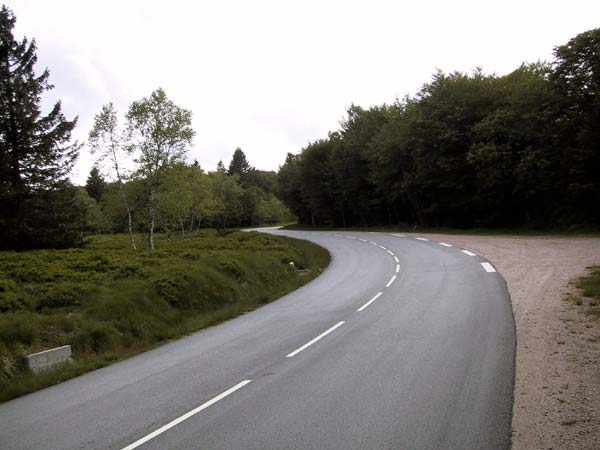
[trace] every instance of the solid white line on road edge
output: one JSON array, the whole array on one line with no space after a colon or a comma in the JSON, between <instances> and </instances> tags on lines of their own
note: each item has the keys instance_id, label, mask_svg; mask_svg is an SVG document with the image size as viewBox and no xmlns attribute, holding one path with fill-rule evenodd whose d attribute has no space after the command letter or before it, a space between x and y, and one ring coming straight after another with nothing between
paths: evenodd
<instances>
[{"instance_id":1,"label":"solid white line on road edge","mask_svg":"<svg viewBox=\"0 0 600 450\"><path fill-rule=\"evenodd\" d=\"M395 281L396 277L396 275L394 275L389 281L386 285L385 287L387 288Z\"/></svg>"},{"instance_id":2,"label":"solid white line on road edge","mask_svg":"<svg viewBox=\"0 0 600 450\"><path fill-rule=\"evenodd\" d=\"M388 248L387 252L391 255L394 256L394 253L390 250Z\"/></svg>"},{"instance_id":3,"label":"solid white line on road edge","mask_svg":"<svg viewBox=\"0 0 600 450\"><path fill-rule=\"evenodd\" d=\"M285 356L289 358L293 357L299 353L315 343L345 323L345 321L341 321L337 323L337 324L330 328L326 331L310 341L294 351Z\"/></svg>"},{"instance_id":4,"label":"solid white line on road edge","mask_svg":"<svg viewBox=\"0 0 600 450\"><path fill-rule=\"evenodd\" d=\"M400 269L400 265L398 263L396 266L395 272L398 273L399 273Z\"/></svg>"},{"instance_id":5,"label":"solid white line on road edge","mask_svg":"<svg viewBox=\"0 0 600 450\"><path fill-rule=\"evenodd\" d=\"M135 442L122 449L123 450L132 450L138 447L173 427L195 415L233 393L251 382L251 380L244 380L215 397L165 425Z\"/></svg>"},{"instance_id":6,"label":"solid white line on road edge","mask_svg":"<svg viewBox=\"0 0 600 450\"><path fill-rule=\"evenodd\" d=\"M360 312L364 310L378 298L382 295L382 292L380 292L377 294L371 299L358 309L357 308L357 312Z\"/></svg>"},{"instance_id":7,"label":"solid white line on road edge","mask_svg":"<svg viewBox=\"0 0 600 450\"><path fill-rule=\"evenodd\" d=\"M399 263L399 259L395 256L394 255L394 259L396 263Z\"/></svg>"},{"instance_id":8,"label":"solid white line on road edge","mask_svg":"<svg viewBox=\"0 0 600 450\"><path fill-rule=\"evenodd\" d=\"M399 234L391 234L394 236L401 237L405 237L405 235Z\"/></svg>"},{"instance_id":9,"label":"solid white line on road edge","mask_svg":"<svg viewBox=\"0 0 600 450\"><path fill-rule=\"evenodd\" d=\"M489 263L487 262L483 262L481 263L482 267L487 271L485 272L496 272L495 268Z\"/></svg>"},{"instance_id":10,"label":"solid white line on road edge","mask_svg":"<svg viewBox=\"0 0 600 450\"><path fill-rule=\"evenodd\" d=\"M450 244L448 244L443 242L439 242L439 246L440 245L447 247L454 247Z\"/></svg>"},{"instance_id":11,"label":"solid white line on road edge","mask_svg":"<svg viewBox=\"0 0 600 450\"><path fill-rule=\"evenodd\" d=\"M429 239L418 237L415 239L422 241L429 241Z\"/></svg>"},{"instance_id":12,"label":"solid white line on road edge","mask_svg":"<svg viewBox=\"0 0 600 450\"><path fill-rule=\"evenodd\" d=\"M472 252L471 252L468 250L462 250L463 253L470 256L476 256L476 254Z\"/></svg>"},{"instance_id":13,"label":"solid white line on road edge","mask_svg":"<svg viewBox=\"0 0 600 450\"><path fill-rule=\"evenodd\" d=\"M366 242L368 241L365 239L359 238L359 241Z\"/></svg>"}]
</instances>

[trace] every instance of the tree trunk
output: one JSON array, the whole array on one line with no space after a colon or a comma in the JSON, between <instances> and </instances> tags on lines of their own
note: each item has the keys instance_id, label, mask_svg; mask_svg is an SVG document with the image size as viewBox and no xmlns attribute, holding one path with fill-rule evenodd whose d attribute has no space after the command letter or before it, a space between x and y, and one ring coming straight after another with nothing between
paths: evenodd
<instances>
[{"instance_id":1,"label":"tree trunk","mask_svg":"<svg viewBox=\"0 0 600 450\"><path fill-rule=\"evenodd\" d=\"M154 227L155 223L154 208L154 187L151 187L149 193L147 206L148 216L148 241L150 249L154 251Z\"/></svg>"},{"instance_id":2,"label":"tree trunk","mask_svg":"<svg viewBox=\"0 0 600 450\"><path fill-rule=\"evenodd\" d=\"M182 219L181 224L182 240L185 240L185 231L184 222Z\"/></svg>"},{"instance_id":3,"label":"tree trunk","mask_svg":"<svg viewBox=\"0 0 600 450\"><path fill-rule=\"evenodd\" d=\"M120 191L124 204L125 205L128 217L128 230L131 242L132 248L135 250L137 250L134 237L132 231L132 218L130 208L129 208L126 196L124 192L123 186L119 175L119 187Z\"/></svg>"}]
</instances>

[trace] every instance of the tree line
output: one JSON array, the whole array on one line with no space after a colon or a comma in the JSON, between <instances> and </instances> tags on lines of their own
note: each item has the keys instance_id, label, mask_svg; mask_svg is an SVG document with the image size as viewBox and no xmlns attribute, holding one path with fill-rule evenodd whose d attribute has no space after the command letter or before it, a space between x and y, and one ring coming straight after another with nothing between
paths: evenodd
<instances>
[{"instance_id":1,"label":"tree line","mask_svg":"<svg viewBox=\"0 0 600 450\"><path fill-rule=\"evenodd\" d=\"M472 227L553 227L600 223L600 28L577 35L566 44L555 48L553 61L524 64L506 76L488 75L478 68L470 74L458 72L447 74L439 71L413 96L369 108L351 105L339 129L308 145L297 155L289 154L278 174L282 198L302 223L311 225L356 226L398 224L423 226Z\"/></svg>"},{"instance_id":2,"label":"tree line","mask_svg":"<svg viewBox=\"0 0 600 450\"><path fill-rule=\"evenodd\" d=\"M87 143L71 142L71 134L77 123L77 118L69 120L62 114L60 101L44 115L40 106L42 93L52 89L47 68L39 76L34 72L37 60L35 40L15 39L12 31L17 20L11 10L2 5L0 18L0 248L23 249L48 247L61 248L79 245L86 233L129 231L132 248L137 248L134 232L147 232L147 247L154 249L154 231L181 232L181 236L200 227L215 227L222 231L227 227L244 226L278 222L290 218L290 212L279 199L276 173L256 170L250 165L241 149L236 149L228 171L221 162L217 172L205 173L196 162L190 166L185 161L195 133L191 124L192 112L174 104L160 87L147 97L131 103L124 117L124 125L120 126L118 114L111 102L97 114ZM71 184L68 176L81 149L86 143L96 156L96 166L91 172L85 188Z\"/></svg>"}]
</instances>

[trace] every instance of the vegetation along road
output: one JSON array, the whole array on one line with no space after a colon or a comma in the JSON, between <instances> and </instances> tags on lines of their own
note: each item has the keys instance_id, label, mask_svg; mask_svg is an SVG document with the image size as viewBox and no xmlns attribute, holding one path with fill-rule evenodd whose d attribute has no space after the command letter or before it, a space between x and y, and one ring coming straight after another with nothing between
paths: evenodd
<instances>
[{"instance_id":1,"label":"vegetation along road","mask_svg":"<svg viewBox=\"0 0 600 450\"><path fill-rule=\"evenodd\" d=\"M63 449L90 448L130 449L137 448L194 448L231 449L300 448L305 449L344 448L348 449L407 448L420 449L509 448L515 349L514 322L505 282L490 263L481 257L448 244L381 233L332 233L270 230L274 233L310 240L329 249L333 261L321 277L277 301L225 323L116 364L0 406L0 439L6 449L58 448Z\"/></svg>"}]
</instances>

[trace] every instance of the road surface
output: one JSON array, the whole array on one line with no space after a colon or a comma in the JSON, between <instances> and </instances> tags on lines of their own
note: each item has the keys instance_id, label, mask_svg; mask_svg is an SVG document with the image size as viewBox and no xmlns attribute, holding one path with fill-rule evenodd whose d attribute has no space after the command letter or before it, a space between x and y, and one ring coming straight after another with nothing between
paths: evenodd
<instances>
[{"instance_id":1,"label":"road surface","mask_svg":"<svg viewBox=\"0 0 600 450\"><path fill-rule=\"evenodd\" d=\"M318 279L278 300L248 314L116 364L38 392L0 405L0 449L205 449L256 450L277 449L370 449L442 450L509 449L514 371L515 333L510 301L504 280L485 259L469 251L438 242L388 233L265 231L313 241L332 252L332 264Z\"/></svg>"}]
</instances>

